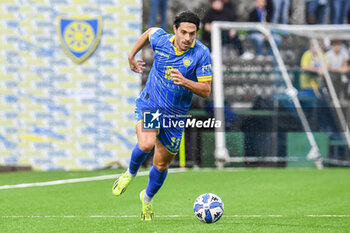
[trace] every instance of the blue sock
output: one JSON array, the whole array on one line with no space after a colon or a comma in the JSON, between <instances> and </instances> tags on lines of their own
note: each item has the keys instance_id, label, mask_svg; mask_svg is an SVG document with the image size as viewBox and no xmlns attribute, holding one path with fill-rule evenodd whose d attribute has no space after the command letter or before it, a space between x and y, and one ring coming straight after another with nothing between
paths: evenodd
<instances>
[{"instance_id":1,"label":"blue sock","mask_svg":"<svg viewBox=\"0 0 350 233\"><path fill-rule=\"evenodd\" d=\"M156 194L163 184L168 172L168 170L164 171L160 171L154 166L153 165L149 173L149 181L146 191L147 196L153 198L154 195Z\"/></svg>"},{"instance_id":2,"label":"blue sock","mask_svg":"<svg viewBox=\"0 0 350 233\"><path fill-rule=\"evenodd\" d=\"M132 152L130 161L129 166L129 171L132 175L136 175L137 172L139 168L142 164L143 162L146 158L149 153L149 152L142 151L138 146L138 144L136 144Z\"/></svg>"}]
</instances>

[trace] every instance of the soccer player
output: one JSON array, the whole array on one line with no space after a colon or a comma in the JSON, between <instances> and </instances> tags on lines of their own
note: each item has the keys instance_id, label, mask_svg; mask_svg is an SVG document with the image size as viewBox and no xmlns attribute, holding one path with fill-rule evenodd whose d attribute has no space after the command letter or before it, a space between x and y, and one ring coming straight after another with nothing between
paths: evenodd
<instances>
[{"instance_id":1,"label":"soccer player","mask_svg":"<svg viewBox=\"0 0 350 233\"><path fill-rule=\"evenodd\" d=\"M161 187L167 175L168 166L178 152L184 128L177 127L161 127L158 129L146 129L143 125L143 110L148 108L157 109L156 113L152 114L154 118L158 118L160 114L157 110L161 109L169 114L182 116L188 113L192 99L193 93L198 95L204 98L210 96L212 75L211 66L211 59L209 49L196 39L197 32L199 28L200 20L197 15L186 10L175 17L173 28L175 35L169 34L160 28L150 28L144 33L140 37L132 49L128 57L130 69L137 73L142 73L145 63L141 60L136 60L135 56L149 41L154 52L154 62L144 89L136 101L135 115L137 120L136 129L137 137L138 141L132 152L128 170L115 181L112 191L114 195L118 196L122 194L135 177L139 168L151 150L155 147L154 154L153 165L149 173L149 181L146 189L142 190L140 194L140 199L142 203L141 220L153 220L153 212L152 199Z\"/></svg>"}]
</instances>

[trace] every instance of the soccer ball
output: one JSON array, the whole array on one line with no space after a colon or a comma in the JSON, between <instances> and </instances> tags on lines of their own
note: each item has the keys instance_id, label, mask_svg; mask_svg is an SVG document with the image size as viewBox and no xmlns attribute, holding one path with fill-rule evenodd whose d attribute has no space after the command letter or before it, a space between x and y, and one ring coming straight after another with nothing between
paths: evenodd
<instances>
[{"instance_id":1,"label":"soccer ball","mask_svg":"<svg viewBox=\"0 0 350 233\"><path fill-rule=\"evenodd\" d=\"M222 217L224 210L224 205L221 199L217 195L210 193L206 193L201 195L195 200L194 207L194 213L197 218L201 221L205 223L213 223L217 221Z\"/></svg>"}]
</instances>

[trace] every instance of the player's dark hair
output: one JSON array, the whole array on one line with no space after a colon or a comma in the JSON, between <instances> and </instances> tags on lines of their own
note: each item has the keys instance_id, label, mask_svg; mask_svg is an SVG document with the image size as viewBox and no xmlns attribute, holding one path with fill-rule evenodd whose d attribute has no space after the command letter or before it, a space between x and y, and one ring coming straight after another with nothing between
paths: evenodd
<instances>
[{"instance_id":1,"label":"player's dark hair","mask_svg":"<svg viewBox=\"0 0 350 233\"><path fill-rule=\"evenodd\" d=\"M194 13L190 11L184 11L180 13L175 17L174 24L176 29L178 29L180 25L180 23L185 22L192 23L196 25L197 31L199 30L200 20L198 16Z\"/></svg>"}]
</instances>

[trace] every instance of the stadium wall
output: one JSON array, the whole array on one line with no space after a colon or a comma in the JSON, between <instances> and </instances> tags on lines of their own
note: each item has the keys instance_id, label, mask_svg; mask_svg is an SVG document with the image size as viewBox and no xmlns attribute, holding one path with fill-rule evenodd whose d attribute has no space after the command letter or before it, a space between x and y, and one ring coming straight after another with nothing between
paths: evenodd
<instances>
[{"instance_id":1,"label":"stadium wall","mask_svg":"<svg viewBox=\"0 0 350 233\"><path fill-rule=\"evenodd\" d=\"M123 165L128 164L130 152L136 141L134 115L134 101L140 90L140 78L129 70L127 58L128 53L141 33L142 13L142 0L2 0L0 6L0 165L28 165L37 170L87 170L101 168L116 161ZM73 30L80 30L75 35Z\"/></svg>"}]
</instances>

